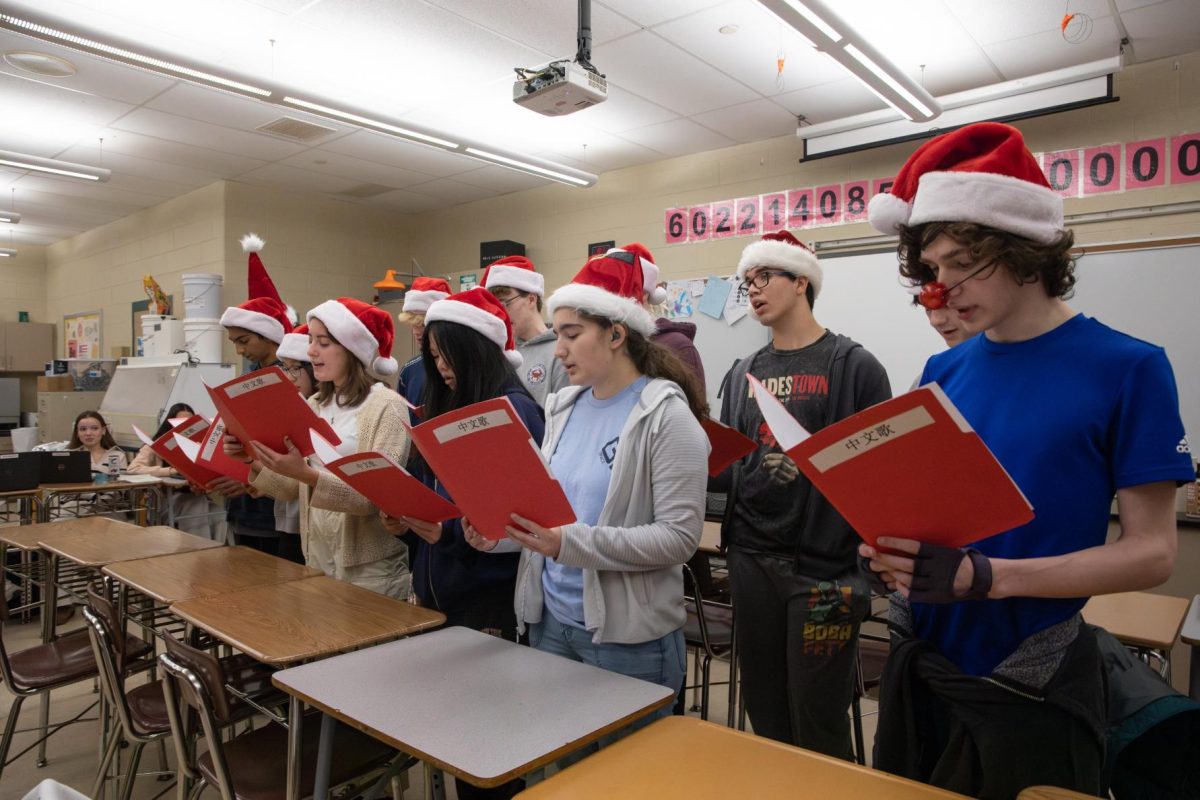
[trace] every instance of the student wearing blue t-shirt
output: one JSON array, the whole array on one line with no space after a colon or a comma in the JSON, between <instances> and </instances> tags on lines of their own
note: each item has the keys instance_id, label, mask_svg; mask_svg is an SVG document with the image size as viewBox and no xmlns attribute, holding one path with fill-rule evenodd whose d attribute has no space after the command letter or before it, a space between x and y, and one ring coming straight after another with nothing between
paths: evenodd
<instances>
[{"instance_id":1,"label":"student wearing blue t-shirt","mask_svg":"<svg viewBox=\"0 0 1200 800\"><path fill-rule=\"evenodd\" d=\"M577 515L577 522L549 529L514 514L506 541L489 543L468 526L468 542L481 549L521 550L514 607L519 625L536 648L678 690L685 676L683 565L696 551L702 528L706 481L707 441L699 422L707 412L702 389L686 366L670 352L648 341L655 331L654 320L641 304L642 274L627 261L603 255L589 261L571 283L555 292L548 301L558 342L556 356L565 366L572 385L548 397L543 451ZM669 706L654 716L670 715Z\"/></svg>"},{"instance_id":2,"label":"student wearing blue t-shirt","mask_svg":"<svg viewBox=\"0 0 1200 800\"><path fill-rule=\"evenodd\" d=\"M417 348L422 351L426 320L426 313L433 302L446 298L452 293L446 279L421 276L416 278L405 293L401 312L397 317L399 322L409 325ZM425 370L422 352L401 366L396 390L413 406L421 406L425 385ZM410 409L409 416L412 424L418 424L423 420Z\"/></svg>"},{"instance_id":3,"label":"student wearing blue t-shirt","mask_svg":"<svg viewBox=\"0 0 1200 800\"><path fill-rule=\"evenodd\" d=\"M953 311L974 338L928 360L920 382L939 384L1011 475L1034 507L1035 520L961 550L894 538L878 540L890 553L861 544L860 555L895 594L891 618L897 634L883 680L874 766L978 797L1010 797L1029 785L1048 784L1101 794L1105 717L1103 677L1095 637L1083 624L1079 613L1090 595L1152 588L1170 577L1176 553L1175 488L1192 476L1172 369L1162 349L1119 332L1074 311L1065 302L1075 282L1070 252L1074 235L1063 229L1062 200L1049 186L1017 130L1006 125L981 122L932 140L910 157L889 193L872 199L869 219L880 230L900 233L900 274L922 288L923 305ZM1106 542L1111 502L1117 496L1121 535Z\"/></svg>"}]
</instances>

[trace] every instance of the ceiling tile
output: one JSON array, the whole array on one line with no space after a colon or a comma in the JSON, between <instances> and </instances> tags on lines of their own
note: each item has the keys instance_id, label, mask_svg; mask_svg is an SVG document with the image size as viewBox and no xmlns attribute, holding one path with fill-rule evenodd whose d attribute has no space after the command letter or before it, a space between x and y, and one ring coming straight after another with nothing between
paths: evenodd
<instances>
[{"instance_id":1,"label":"ceiling tile","mask_svg":"<svg viewBox=\"0 0 1200 800\"><path fill-rule=\"evenodd\" d=\"M738 142L749 142L793 134L797 125L796 117L789 111L770 100L762 99L696 115L691 119Z\"/></svg>"},{"instance_id":2,"label":"ceiling tile","mask_svg":"<svg viewBox=\"0 0 1200 800\"><path fill-rule=\"evenodd\" d=\"M676 113L642 98L610 83L608 97L604 102L574 114L570 119L584 122L588 126L611 133L621 133L622 131L666 121L678 117Z\"/></svg>"},{"instance_id":3,"label":"ceiling tile","mask_svg":"<svg viewBox=\"0 0 1200 800\"><path fill-rule=\"evenodd\" d=\"M238 175L236 181L267 186L325 193L336 193L343 192L358 186L361 182L324 174L275 163Z\"/></svg>"},{"instance_id":4,"label":"ceiling tile","mask_svg":"<svg viewBox=\"0 0 1200 800\"><path fill-rule=\"evenodd\" d=\"M219 120L222 126L250 132L260 126L284 116L295 118L334 130L328 137L342 135L349 131L350 127L322 118L267 103L196 85L181 82L149 102L144 107L178 116L201 121Z\"/></svg>"},{"instance_id":5,"label":"ceiling tile","mask_svg":"<svg viewBox=\"0 0 1200 800\"><path fill-rule=\"evenodd\" d=\"M704 127L689 119L680 119L625 132L623 137L642 145L671 156L677 156L725 147L735 143L728 138Z\"/></svg>"},{"instance_id":6,"label":"ceiling tile","mask_svg":"<svg viewBox=\"0 0 1200 800\"><path fill-rule=\"evenodd\" d=\"M105 98L46 86L5 74L0 74L0 104L7 110L0 119L0 149L8 149L52 158L76 142L97 138L107 125L131 111L134 106ZM12 113L13 109L37 109L28 113Z\"/></svg>"},{"instance_id":7,"label":"ceiling tile","mask_svg":"<svg viewBox=\"0 0 1200 800\"><path fill-rule=\"evenodd\" d=\"M134 70L115 63L8 31L0 31L0 50L6 52L12 50L29 50L51 54L70 61L78 68L76 74L69 78L56 79L25 73L3 64L0 68L11 74L23 76L31 82L40 81L39 85L56 86L128 103L137 104L144 102L172 85L175 80L139 70Z\"/></svg>"},{"instance_id":8,"label":"ceiling tile","mask_svg":"<svg viewBox=\"0 0 1200 800\"><path fill-rule=\"evenodd\" d=\"M114 151L110 143L107 139L102 153L97 142L77 145L61 153L59 157L65 160L93 164L110 169L113 173L165 181L194 188L209 184L221 178L221 174L178 164L137 157Z\"/></svg>"},{"instance_id":9,"label":"ceiling tile","mask_svg":"<svg viewBox=\"0 0 1200 800\"><path fill-rule=\"evenodd\" d=\"M855 79L847 78L787 93L774 97L773 101L782 106L794 115L804 115L810 124L814 124L887 107L882 101Z\"/></svg>"},{"instance_id":10,"label":"ceiling tile","mask_svg":"<svg viewBox=\"0 0 1200 800\"><path fill-rule=\"evenodd\" d=\"M432 4L458 15L478 26L524 44L554 58L573 57L576 51L577 7L576 3L560 2L547 3L536 0L511 0L499 3L494 0L429 0ZM637 31L639 26L597 2L592 5L591 26L593 46Z\"/></svg>"},{"instance_id":11,"label":"ceiling tile","mask_svg":"<svg viewBox=\"0 0 1200 800\"><path fill-rule=\"evenodd\" d=\"M118 153L214 173L222 177L229 177L263 165L264 160L248 158L242 155L184 144L169 139L110 129L105 131L103 147L105 154Z\"/></svg>"},{"instance_id":12,"label":"ceiling tile","mask_svg":"<svg viewBox=\"0 0 1200 800\"><path fill-rule=\"evenodd\" d=\"M264 160L276 160L303 151L306 147L262 134L254 134L145 108L141 108L127 115L113 125L114 129L160 138Z\"/></svg>"},{"instance_id":13,"label":"ceiling tile","mask_svg":"<svg viewBox=\"0 0 1200 800\"><path fill-rule=\"evenodd\" d=\"M282 164L346 179L361 183L372 183L397 188L402 188L431 180L430 174L401 168L361 159L317 147L278 162Z\"/></svg>"},{"instance_id":14,"label":"ceiling tile","mask_svg":"<svg viewBox=\"0 0 1200 800\"><path fill-rule=\"evenodd\" d=\"M602 65L612 82L659 105L686 116L758 98L755 92L652 33L643 31L597 48L592 62Z\"/></svg>"},{"instance_id":15,"label":"ceiling tile","mask_svg":"<svg viewBox=\"0 0 1200 800\"><path fill-rule=\"evenodd\" d=\"M385 207L406 213L420 213L440 208L444 208L452 205L449 201L431 196L418 194L405 190L398 190L368 199L365 204Z\"/></svg>"},{"instance_id":16,"label":"ceiling tile","mask_svg":"<svg viewBox=\"0 0 1200 800\"><path fill-rule=\"evenodd\" d=\"M631 19L642 26L648 27L693 13L709 6L718 4L721 0L603 0L602 4Z\"/></svg>"},{"instance_id":17,"label":"ceiling tile","mask_svg":"<svg viewBox=\"0 0 1200 800\"><path fill-rule=\"evenodd\" d=\"M455 175L454 180L468 185L481 187L502 194L550 185L553 181L536 177L530 174L498 166L486 166L484 167Z\"/></svg>"},{"instance_id":18,"label":"ceiling tile","mask_svg":"<svg viewBox=\"0 0 1200 800\"><path fill-rule=\"evenodd\" d=\"M394 166L436 176L445 176L475 168L478 162L435 148L414 144L380 134L360 130L323 145L319 149L352 156L360 159Z\"/></svg>"},{"instance_id":19,"label":"ceiling tile","mask_svg":"<svg viewBox=\"0 0 1200 800\"><path fill-rule=\"evenodd\" d=\"M28 174L12 182L19 196L26 192L38 192L59 196L72 196L82 198L91 202L120 205L128 209L138 209L158 204L166 198L162 195L131 191L104 183L97 183L66 178Z\"/></svg>"},{"instance_id":20,"label":"ceiling tile","mask_svg":"<svg viewBox=\"0 0 1200 800\"><path fill-rule=\"evenodd\" d=\"M664 154L635 143L622 136L617 136L596 131L590 133L584 142L564 140L558 144L536 152L541 157L594 173L598 173L659 159Z\"/></svg>"},{"instance_id":21,"label":"ceiling tile","mask_svg":"<svg viewBox=\"0 0 1200 800\"><path fill-rule=\"evenodd\" d=\"M1192 0L1172 0L1121 13L1121 18L1132 40L1135 57L1141 62L1200 50L1200 4Z\"/></svg>"},{"instance_id":22,"label":"ceiling tile","mask_svg":"<svg viewBox=\"0 0 1200 800\"><path fill-rule=\"evenodd\" d=\"M1045 0L1006 0L1002 2L980 2L976 0L942 0L945 6L977 43L985 45L1051 31L1062 41L1060 29L1065 3L1052 3ZM1109 14L1108 0L1070 0L1070 11L1078 13L1085 13L1096 19ZM915 28L928 21L915 15L908 24ZM866 8L853 13L866 13ZM1036 70L1023 74L1035 74Z\"/></svg>"},{"instance_id":23,"label":"ceiling tile","mask_svg":"<svg viewBox=\"0 0 1200 800\"><path fill-rule=\"evenodd\" d=\"M497 195L496 191L478 186L474 186L458 182L453 179L441 178L421 184L409 187L407 190L414 193L427 195L454 204L472 201Z\"/></svg>"},{"instance_id":24,"label":"ceiling tile","mask_svg":"<svg viewBox=\"0 0 1200 800\"><path fill-rule=\"evenodd\" d=\"M1092 36L1084 42L1073 44L1064 41L1058 29L985 45L985 52L1007 80L1023 77L1114 56L1118 53L1120 36L1112 17L1105 16L1095 20Z\"/></svg>"}]
</instances>

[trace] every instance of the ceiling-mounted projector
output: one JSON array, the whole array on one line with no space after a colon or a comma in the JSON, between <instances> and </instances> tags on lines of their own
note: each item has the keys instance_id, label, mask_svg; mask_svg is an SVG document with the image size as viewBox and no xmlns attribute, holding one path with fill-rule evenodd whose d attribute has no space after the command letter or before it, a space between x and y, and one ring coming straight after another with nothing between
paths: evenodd
<instances>
[{"instance_id":1,"label":"ceiling-mounted projector","mask_svg":"<svg viewBox=\"0 0 1200 800\"><path fill-rule=\"evenodd\" d=\"M607 80L590 62L591 31L590 26L590 0L578 0L577 54L574 61L559 60L537 69L514 68L519 78L513 85L513 99L517 104L547 116L563 116L603 102L607 97Z\"/></svg>"}]
</instances>

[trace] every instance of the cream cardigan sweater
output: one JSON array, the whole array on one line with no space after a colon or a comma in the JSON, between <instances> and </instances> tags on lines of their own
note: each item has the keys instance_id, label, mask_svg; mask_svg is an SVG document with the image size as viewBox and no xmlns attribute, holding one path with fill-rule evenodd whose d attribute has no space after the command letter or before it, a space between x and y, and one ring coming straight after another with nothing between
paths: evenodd
<instances>
[{"instance_id":1,"label":"cream cardigan sweater","mask_svg":"<svg viewBox=\"0 0 1200 800\"><path fill-rule=\"evenodd\" d=\"M321 470L315 488L264 468L250 482L256 489L278 500L300 499L300 532L302 545L307 553L309 524L308 506L343 513L345 522L341 543L344 566L354 566L369 563L391 556L405 548L405 544L383 527L377 507L331 472ZM407 462L409 439L402 420L406 418L407 410L398 394L382 384L376 383L359 409L356 417L359 451L374 451L384 453L401 465ZM308 400L315 413L319 409L315 397Z\"/></svg>"}]
</instances>

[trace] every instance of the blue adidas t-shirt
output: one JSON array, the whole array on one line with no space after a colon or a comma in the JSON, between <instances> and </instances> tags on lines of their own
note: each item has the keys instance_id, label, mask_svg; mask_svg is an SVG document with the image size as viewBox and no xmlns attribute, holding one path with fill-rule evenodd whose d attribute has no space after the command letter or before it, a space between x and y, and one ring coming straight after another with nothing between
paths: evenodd
<instances>
[{"instance_id":1,"label":"blue adidas t-shirt","mask_svg":"<svg viewBox=\"0 0 1200 800\"><path fill-rule=\"evenodd\" d=\"M418 355L406 363L400 370L397 386L397 391L413 405L418 407L422 405L425 385L425 372L422 355ZM420 424L423 420L410 410L409 415L411 424L415 425Z\"/></svg>"},{"instance_id":2,"label":"blue adidas t-shirt","mask_svg":"<svg viewBox=\"0 0 1200 800\"><path fill-rule=\"evenodd\" d=\"M576 400L550 459L551 471L558 480L580 524L597 525L604 506L621 433L649 379L643 375L612 397L602 400L595 398L590 387L585 389ZM546 557L542 580L546 608L561 622L580 628L584 627L583 578L581 569L562 565Z\"/></svg>"},{"instance_id":3,"label":"blue adidas t-shirt","mask_svg":"<svg viewBox=\"0 0 1200 800\"><path fill-rule=\"evenodd\" d=\"M1021 343L996 343L980 335L928 360L920 383L938 382L1032 503L1036 517L1032 522L974 545L987 556L1006 558L1028 558L1059 555L1105 544L1111 502L1116 490L1159 481L1185 481L1193 479L1172 369L1162 348L1120 333L1080 313L1050 332ZM968 675L987 675L1029 636L1071 617L1082 608L1087 599L1010 598L940 605L912 603L914 634L935 644Z\"/></svg>"}]
</instances>

